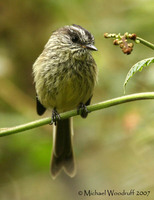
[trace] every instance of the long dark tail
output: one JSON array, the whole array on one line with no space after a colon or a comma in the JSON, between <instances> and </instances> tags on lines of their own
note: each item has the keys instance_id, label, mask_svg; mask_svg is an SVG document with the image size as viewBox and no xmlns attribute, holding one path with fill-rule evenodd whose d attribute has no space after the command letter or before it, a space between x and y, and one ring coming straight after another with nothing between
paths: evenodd
<instances>
[{"instance_id":1,"label":"long dark tail","mask_svg":"<svg viewBox=\"0 0 154 200\"><path fill-rule=\"evenodd\" d=\"M73 177L75 174L75 166L73 153L72 144L72 136L71 123L71 119L65 119L57 122L56 126L54 126L53 135L53 152L51 166L51 171L53 178L57 178L56 177L62 168L63 168L66 173L71 177Z\"/></svg>"}]
</instances>

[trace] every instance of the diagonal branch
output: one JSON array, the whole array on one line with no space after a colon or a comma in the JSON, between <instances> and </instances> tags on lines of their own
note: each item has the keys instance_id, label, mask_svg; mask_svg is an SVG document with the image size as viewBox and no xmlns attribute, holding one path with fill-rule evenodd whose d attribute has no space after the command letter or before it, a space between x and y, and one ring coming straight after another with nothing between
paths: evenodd
<instances>
[{"instance_id":1,"label":"diagonal branch","mask_svg":"<svg viewBox=\"0 0 154 200\"><path fill-rule=\"evenodd\" d=\"M152 44L152 43L148 41L143 39L144 38L136 37L136 40L141 41L139 42L146 46L154 50L154 44Z\"/></svg>"},{"instance_id":2,"label":"diagonal branch","mask_svg":"<svg viewBox=\"0 0 154 200\"><path fill-rule=\"evenodd\" d=\"M98 110L99 110L113 106L129 102L139 100L143 100L154 99L154 92L148 92L144 93L139 93L123 96L115 98L105 101L95 104L88 106L87 107L88 111L92 112ZM28 123L24 124L9 128L1 128L0 131L0 137L9 135L14 134L20 132L26 131L30 129L36 128L50 123L51 119L50 117L46 118L45 118ZM64 119L78 115L77 114L77 110L73 110L63 113L60 114L61 119Z\"/></svg>"}]
</instances>

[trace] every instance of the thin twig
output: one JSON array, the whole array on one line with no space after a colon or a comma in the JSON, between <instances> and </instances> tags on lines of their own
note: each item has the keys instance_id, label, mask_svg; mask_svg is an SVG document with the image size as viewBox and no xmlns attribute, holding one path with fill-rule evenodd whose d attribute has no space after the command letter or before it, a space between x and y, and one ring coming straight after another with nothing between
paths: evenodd
<instances>
[{"instance_id":1,"label":"thin twig","mask_svg":"<svg viewBox=\"0 0 154 200\"><path fill-rule=\"evenodd\" d=\"M154 50L154 44L152 44L152 43L148 41L143 39L144 38L136 37L136 40L141 41L139 42L146 46Z\"/></svg>"},{"instance_id":2,"label":"thin twig","mask_svg":"<svg viewBox=\"0 0 154 200\"><path fill-rule=\"evenodd\" d=\"M144 93L139 93L123 96L115 98L105 101L95 104L88 106L87 107L88 111L92 112L98 110L99 110L113 106L129 102L139 100L143 100L154 99L154 92L148 92ZM26 131L30 129L36 128L50 123L51 119L50 116L49 118L45 118L28 123L13 127L9 128L1 128L0 131L0 137L9 135L14 134L20 132ZM70 111L63 113L60 114L61 119L64 119L78 115L77 114L77 110L73 110L71 111Z\"/></svg>"}]
</instances>

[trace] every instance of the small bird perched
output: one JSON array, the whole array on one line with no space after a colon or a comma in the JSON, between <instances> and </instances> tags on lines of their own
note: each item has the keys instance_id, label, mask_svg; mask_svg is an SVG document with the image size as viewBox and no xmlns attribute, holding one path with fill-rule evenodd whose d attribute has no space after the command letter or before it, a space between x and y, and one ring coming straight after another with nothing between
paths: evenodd
<instances>
[{"instance_id":1,"label":"small bird perched","mask_svg":"<svg viewBox=\"0 0 154 200\"><path fill-rule=\"evenodd\" d=\"M86 106L89 105L93 94L93 92L97 77L97 67L95 62L91 54L91 51L97 51L97 49L94 45L94 38L92 34L82 27L74 24L70 26L65 26L53 32L43 51L39 57L38 57L33 66L33 72L36 91L37 109L37 114L42 115L45 111L48 108L52 109L52 116L51 125L53 122L53 154L51 164L51 172L54 179L62 168L69 176L73 177L75 174L75 166L72 145L72 139L73 131L71 123L73 121L70 119L66 119L60 120L60 116L59 113L71 110L76 108L81 111L80 114L83 118L87 117L88 111Z\"/></svg>"}]
</instances>

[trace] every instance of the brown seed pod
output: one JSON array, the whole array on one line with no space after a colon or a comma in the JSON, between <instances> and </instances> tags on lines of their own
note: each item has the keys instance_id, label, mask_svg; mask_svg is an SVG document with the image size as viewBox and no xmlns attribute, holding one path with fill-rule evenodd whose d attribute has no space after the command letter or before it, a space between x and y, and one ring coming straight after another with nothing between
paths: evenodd
<instances>
[{"instance_id":1,"label":"brown seed pod","mask_svg":"<svg viewBox=\"0 0 154 200\"><path fill-rule=\"evenodd\" d=\"M136 40L136 36L137 37L135 33L132 34L128 37L133 40Z\"/></svg>"},{"instance_id":2,"label":"brown seed pod","mask_svg":"<svg viewBox=\"0 0 154 200\"><path fill-rule=\"evenodd\" d=\"M108 33L104 33L104 38L108 38Z\"/></svg>"},{"instance_id":3,"label":"brown seed pod","mask_svg":"<svg viewBox=\"0 0 154 200\"><path fill-rule=\"evenodd\" d=\"M133 48L134 44L133 43L129 43L128 46L128 47Z\"/></svg>"},{"instance_id":4,"label":"brown seed pod","mask_svg":"<svg viewBox=\"0 0 154 200\"><path fill-rule=\"evenodd\" d=\"M122 49L123 53L128 55L131 54L131 53L133 49L134 48L129 47L128 48L124 48Z\"/></svg>"},{"instance_id":5,"label":"brown seed pod","mask_svg":"<svg viewBox=\"0 0 154 200\"><path fill-rule=\"evenodd\" d=\"M115 39L113 42L114 45L119 45L119 40Z\"/></svg>"},{"instance_id":6,"label":"brown seed pod","mask_svg":"<svg viewBox=\"0 0 154 200\"><path fill-rule=\"evenodd\" d=\"M122 42L119 46L121 46L119 47L123 49L124 48L124 44Z\"/></svg>"}]
</instances>

